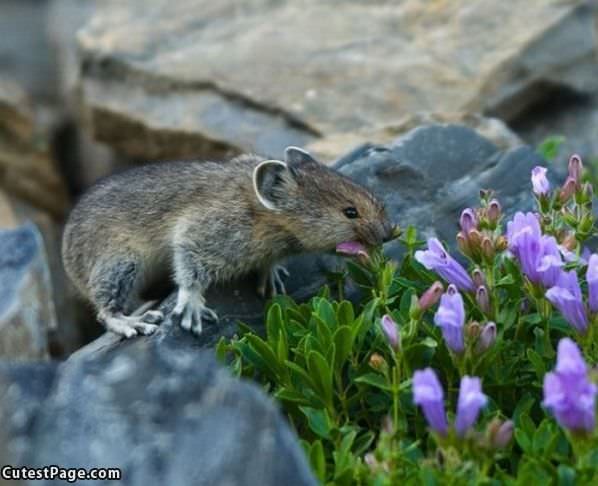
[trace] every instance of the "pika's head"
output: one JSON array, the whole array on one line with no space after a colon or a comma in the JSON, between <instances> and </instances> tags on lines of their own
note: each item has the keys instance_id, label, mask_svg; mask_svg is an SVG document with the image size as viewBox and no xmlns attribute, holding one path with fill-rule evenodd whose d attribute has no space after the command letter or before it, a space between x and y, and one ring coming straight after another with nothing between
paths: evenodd
<instances>
[{"instance_id":1,"label":"pika's head","mask_svg":"<svg viewBox=\"0 0 598 486\"><path fill-rule=\"evenodd\" d=\"M369 245L377 245L392 238L393 227L387 215L383 204L370 192L348 178L316 161L310 154L296 147L288 147L285 152L285 161L267 160L260 163L255 167L253 174L254 191L261 206L270 213L274 221L300 242L304 251L320 251L334 249L338 244L349 241L357 241Z\"/></svg>"}]
</instances>

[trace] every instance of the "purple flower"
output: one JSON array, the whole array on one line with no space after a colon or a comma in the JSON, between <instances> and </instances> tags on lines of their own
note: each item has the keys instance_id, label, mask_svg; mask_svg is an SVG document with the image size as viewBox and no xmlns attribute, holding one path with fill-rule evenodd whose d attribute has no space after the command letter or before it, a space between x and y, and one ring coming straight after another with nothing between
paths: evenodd
<instances>
[{"instance_id":1,"label":"purple flower","mask_svg":"<svg viewBox=\"0 0 598 486\"><path fill-rule=\"evenodd\" d=\"M393 349L398 350L400 344L399 340L399 336L398 327L395 321L388 315L384 315L381 320L381 325L388 342Z\"/></svg>"},{"instance_id":2,"label":"purple flower","mask_svg":"<svg viewBox=\"0 0 598 486\"><path fill-rule=\"evenodd\" d=\"M474 210L470 208L467 208L462 211L460 218L460 226L463 233L467 238L468 233L473 229L477 229L478 225L478 220Z\"/></svg>"},{"instance_id":3,"label":"purple flower","mask_svg":"<svg viewBox=\"0 0 598 486\"><path fill-rule=\"evenodd\" d=\"M507 237L510 251L518 260L525 275L533 282L539 282L539 277L537 270L537 266L540 255L541 243L541 231L539 222L535 214L530 212L526 213L516 212L514 219L507 224Z\"/></svg>"},{"instance_id":4,"label":"purple flower","mask_svg":"<svg viewBox=\"0 0 598 486\"><path fill-rule=\"evenodd\" d=\"M464 376L461 381L459 393L455 426L458 437L463 437L467 431L471 428L476 421L480 411L488 402L487 396L481 390L481 380L475 377Z\"/></svg>"},{"instance_id":5,"label":"purple flower","mask_svg":"<svg viewBox=\"0 0 598 486\"><path fill-rule=\"evenodd\" d=\"M595 426L595 403L598 387L589 381L586 364L576 344L570 338L562 338L558 345L557 356L557 362L555 370L546 374L544 380L544 396L543 405L551 411L560 425L572 431L592 431Z\"/></svg>"},{"instance_id":6,"label":"purple flower","mask_svg":"<svg viewBox=\"0 0 598 486\"><path fill-rule=\"evenodd\" d=\"M581 177L583 165L580 155L575 154L570 157L568 164L568 177L575 181L577 189L581 184Z\"/></svg>"},{"instance_id":7,"label":"purple flower","mask_svg":"<svg viewBox=\"0 0 598 486\"><path fill-rule=\"evenodd\" d=\"M502 208L498 200L492 199L488 204L487 210L486 214L489 222L493 224L497 223L502 213Z\"/></svg>"},{"instance_id":8,"label":"purple flower","mask_svg":"<svg viewBox=\"0 0 598 486\"><path fill-rule=\"evenodd\" d=\"M541 256L538 263L537 270L540 281L546 289L555 285L562 271L564 264L556 239L552 236L542 236L541 241Z\"/></svg>"},{"instance_id":9,"label":"purple flower","mask_svg":"<svg viewBox=\"0 0 598 486\"><path fill-rule=\"evenodd\" d=\"M577 184L576 180L569 176L566 180L562 187L559 195L560 199L563 204L567 202L573 195L577 189Z\"/></svg>"},{"instance_id":10,"label":"purple flower","mask_svg":"<svg viewBox=\"0 0 598 486\"><path fill-rule=\"evenodd\" d=\"M490 310L490 302L487 287L482 285L477 288L476 293L476 301L481 311L487 314Z\"/></svg>"},{"instance_id":11,"label":"purple flower","mask_svg":"<svg viewBox=\"0 0 598 486\"><path fill-rule=\"evenodd\" d=\"M576 272L573 270L567 272L562 271L556 285L548 290L545 295L548 300L558 309L566 320L578 331L582 334L586 332L588 325L588 318L583 304L581 291Z\"/></svg>"},{"instance_id":12,"label":"purple flower","mask_svg":"<svg viewBox=\"0 0 598 486\"><path fill-rule=\"evenodd\" d=\"M434 371L430 368L425 368L427 369L415 371L413 378L413 400L415 404L420 406L429 425L434 431L444 436L447 432L448 426L443 402L444 396L442 387Z\"/></svg>"},{"instance_id":13,"label":"purple flower","mask_svg":"<svg viewBox=\"0 0 598 486\"><path fill-rule=\"evenodd\" d=\"M586 278L588 285L588 290L589 298L588 302L590 310L594 313L598 312L598 254L592 254L589 259L588 266L586 274Z\"/></svg>"},{"instance_id":14,"label":"purple flower","mask_svg":"<svg viewBox=\"0 0 598 486\"><path fill-rule=\"evenodd\" d=\"M368 253L364 245L358 242L352 241L348 241L338 244L336 247L336 251L341 254L349 256L356 256L369 257Z\"/></svg>"},{"instance_id":15,"label":"purple flower","mask_svg":"<svg viewBox=\"0 0 598 486\"><path fill-rule=\"evenodd\" d=\"M415 259L429 270L433 270L450 283L456 285L460 290L469 291L474 290L473 281L462 266L453 258L447 252L443 246L437 238L430 238L428 241L428 249L424 251L419 250L415 252Z\"/></svg>"},{"instance_id":16,"label":"purple flower","mask_svg":"<svg viewBox=\"0 0 598 486\"><path fill-rule=\"evenodd\" d=\"M534 213L524 213L518 212L512 221L507 224L507 236L510 250L519 262L522 270L532 283L540 283L547 288L554 286L560 274L563 263L558 245L554 237L542 235L538 218Z\"/></svg>"},{"instance_id":17,"label":"purple flower","mask_svg":"<svg viewBox=\"0 0 598 486\"><path fill-rule=\"evenodd\" d=\"M550 190L550 185L548 180L546 176L547 170L545 167L537 166L532 169L531 182L532 180L533 192L538 196L543 196L547 194Z\"/></svg>"},{"instance_id":18,"label":"purple flower","mask_svg":"<svg viewBox=\"0 0 598 486\"><path fill-rule=\"evenodd\" d=\"M493 443L494 447L499 448L503 448L507 446L511 440L513 436L514 428L514 421L508 420L501 424L496 433L493 439Z\"/></svg>"},{"instance_id":19,"label":"purple flower","mask_svg":"<svg viewBox=\"0 0 598 486\"><path fill-rule=\"evenodd\" d=\"M493 322L489 322L482 328L476 347L476 353L482 353L488 349L493 345L496 340L497 332L496 324Z\"/></svg>"},{"instance_id":20,"label":"purple flower","mask_svg":"<svg viewBox=\"0 0 598 486\"><path fill-rule=\"evenodd\" d=\"M441 328L444 339L449 349L456 353L461 353L464 349L464 339L463 328L465 321L465 311L462 297L455 286L451 284L446 291L441 297L439 307L434 317L434 321L437 326Z\"/></svg>"}]
</instances>

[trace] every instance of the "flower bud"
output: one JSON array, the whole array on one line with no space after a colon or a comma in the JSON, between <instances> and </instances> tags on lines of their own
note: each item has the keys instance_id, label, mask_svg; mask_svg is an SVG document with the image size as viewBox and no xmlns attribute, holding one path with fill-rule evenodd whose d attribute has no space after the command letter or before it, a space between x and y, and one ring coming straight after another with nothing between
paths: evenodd
<instances>
[{"instance_id":1,"label":"flower bud","mask_svg":"<svg viewBox=\"0 0 598 486\"><path fill-rule=\"evenodd\" d=\"M514 430L514 424L512 420L507 420L499 427L494 437L493 444L495 448L505 448L509 444L512 439Z\"/></svg>"},{"instance_id":2,"label":"flower bud","mask_svg":"<svg viewBox=\"0 0 598 486\"><path fill-rule=\"evenodd\" d=\"M497 330L495 322L488 322L482 329L476 347L476 353L481 354L492 346L496 340Z\"/></svg>"},{"instance_id":3,"label":"flower bud","mask_svg":"<svg viewBox=\"0 0 598 486\"><path fill-rule=\"evenodd\" d=\"M559 196L560 202L564 204L575 194L576 190L576 182L572 177L568 177L565 182L560 191Z\"/></svg>"},{"instance_id":4,"label":"flower bud","mask_svg":"<svg viewBox=\"0 0 598 486\"><path fill-rule=\"evenodd\" d=\"M477 288L476 293L476 301L481 311L487 315L490 310L490 302L487 288L482 285Z\"/></svg>"},{"instance_id":5,"label":"flower bud","mask_svg":"<svg viewBox=\"0 0 598 486\"><path fill-rule=\"evenodd\" d=\"M475 229L470 230L468 234L467 233L467 238L469 245L470 249L474 251L479 250L482 240L482 235L479 230Z\"/></svg>"},{"instance_id":6,"label":"flower bud","mask_svg":"<svg viewBox=\"0 0 598 486\"><path fill-rule=\"evenodd\" d=\"M397 323L388 315L384 315L381 320L381 325L386 338L391 348L397 351L400 347L400 337Z\"/></svg>"},{"instance_id":7,"label":"flower bud","mask_svg":"<svg viewBox=\"0 0 598 486\"><path fill-rule=\"evenodd\" d=\"M500 252L501 252L505 251L508 247L508 240L506 236L505 235L501 235L496 239L495 244L495 251Z\"/></svg>"},{"instance_id":8,"label":"flower bud","mask_svg":"<svg viewBox=\"0 0 598 486\"><path fill-rule=\"evenodd\" d=\"M479 267L476 267L472 272L472 279L476 287L477 288L483 285L486 285L486 281L485 277L483 273Z\"/></svg>"},{"instance_id":9,"label":"flower bud","mask_svg":"<svg viewBox=\"0 0 598 486\"><path fill-rule=\"evenodd\" d=\"M481 243L481 248L483 256L489 261L491 261L494 259L495 253L494 245L488 236L484 236Z\"/></svg>"},{"instance_id":10,"label":"flower bud","mask_svg":"<svg viewBox=\"0 0 598 486\"><path fill-rule=\"evenodd\" d=\"M462 211L460 218L460 226L462 231L466 235L473 229L477 229L478 225L478 220L474 210L470 208L467 208Z\"/></svg>"},{"instance_id":11,"label":"flower bud","mask_svg":"<svg viewBox=\"0 0 598 486\"><path fill-rule=\"evenodd\" d=\"M592 214L588 214L584 216L583 216L578 227L579 231L585 234L588 234L592 229L594 222L594 220Z\"/></svg>"},{"instance_id":12,"label":"flower bud","mask_svg":"<svg viewBox=\"0 0 598 486\"><path fill-rule=\"evenodd\" d=\"M536 196L545 196L549 193L550 189L550 184L546 176L547 170L545 167L537 166L532 169L531 179L532 183L533 191Z\"/></svg>"},{"instance_id":13,"label":"flower bud","mask_svg":"<svg viewBox=\"0 0 598 486\"><path fill-rule=\"evenodd\" d=\"M498 222L500 218L502 213L502 209L500 204L498 200L493 199L489 202L486 213L487 217L490 224L494 226Z\"/></svg>"},{"instance_id":14,"label":"flower bud","mask_svg":"<svg viewBox=\"0 0 598 486\"><path fill-rule=\"evenodd\" d=\"M458 247L462 254L466 255L467 256L471 256L471 254L468 242L466 238L462 232L459 232L456 238Z\"/></svg>"},{"instance_id":15,"label":"flower bud","mask_svg":"<svg viewBox=\"0 0 598 486\"><path fill-rule=\"evenodd\" d=\"M467 336L472 340L474 340L478 338L480 334L481 330L481 327L478 321L473 321L468 324L468 325L466 329Z\"/></svg>"},{"instance_id":16,"label":"flower bud","mask_svg":"<svg viewBox=\"0 0 598 486\"><path fill-rule=\"evenodd\" d=\"M568 164L568 173L569 177L575 182L576 188L580 188L581 181L582 167L583 169L582 161L580 155L575 154L570 157Z\"/></svg>"},{"instance_id":17,"label":"flower bud","mask_svg":"<svg viewBox=\"0 0 598 486\"><path fill-rule=\"evenodd\" d=\"M379 354L374 352L370 357L369 360L369 365L374 369L379 371L383 371L386 368L387 364L385 359Z\"/></svg>"},{"instance_id":18,"label":"flower bud","mask_svg":"<svg viewBox=\"0 0 598 486\"><path fill-rule=\"evenodd\" d=\"M374 454L370 452L371 453L367 453L364 457L364 461L366 464L372 471L376 469L378 465L378 461L376 459Z\"/></svg>"},{"instance_id":19,"label":"flower bud","mask_svg":"<svg viewBox=\"0 0 598 486\"><path fill-rule=\"evenodd\" d=\"M574 251L577 247L577 241L575 235L576 234L569 232L571 233L566 234L566 235L561 242L562 246L569 251Z\"/></svg>"},{"instance_id":20,"label":"flower bud","mask_svg":"<svg viewBox=\"0 0 598 486\"><path fill-rule=\"evenodd\" d=\"M434 305L439 301L441 296L444 291L444 287L440 281L435 281L430 288L428 288L420 298L418 302L419 308L421 311L425 311Z\"/></svg>"}]
</instances>

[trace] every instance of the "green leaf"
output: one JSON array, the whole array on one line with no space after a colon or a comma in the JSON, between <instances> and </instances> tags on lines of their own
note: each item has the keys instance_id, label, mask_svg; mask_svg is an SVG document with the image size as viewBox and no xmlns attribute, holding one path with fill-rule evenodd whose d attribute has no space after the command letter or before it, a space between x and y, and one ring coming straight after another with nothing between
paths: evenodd
<instances>
[{"instance_id":1,"label":"green leaf","mask_svg":"<svg viewBox=\"0 0 598 486\"><path fill-rule=\"evenodd\" d=\"M312 468L317 478L322 482L324 482L326 478L326 462L324 452L324 448L320 440L317 440L312 443L309 453L309 460Z\"/></svg>"},{"instance_id":2,"label":"green leaf","mask_svg":"<svg viewBox=\"0 0 598 486\"><path fill-rule=\"evenodd\" d=\"M320 345L318 348L322 350L324 353L328 351L328 349L333 341L332 336L332 332L330 326L316 314L312 318L314 323L317 330L317 335L318 341Z\"/></svg>"},{"instance_id":3,"label":"green leaf","mask_svg":"<svg viewBox=\"0 0 598 486\"><path fill-rule=\"evenodd\" d=\"M357 285L368 288L374 285L373 277L371 273L367 271L364 267L352 261L348 260L346 263L347 269L351 278Z\"/></svg>"},{"instance_id":4,"label":"green leaf","mask_svg":"<svg viewBox=\"0 0 598 486\"><path fill-rule=\"evenodd\" d=\"M335 332L333 336L333 341L335 345L336 351L334 366L333 366L335 370L340 370L345 363L345 362L351 355L353 344L353 336L351 328L348 326L340 326Z\"/></svg>"},{"instance_id":5,"label":"green leaf","mask_svg":"<svg viewBox=\"0 0 598 486\"><path fill-rule=\"evenodd\" d=\"M336 312L337 317L337 321L340 326L344 325L351 326L355 318L353 307L351 303L347 301L342 301L339 305Z\"/></svg>"},{"instance_id":6,"label":"green leaf","mask_svg":"<svg viewBox=\"0 0 598 486\"><path fill-rule=\"evenodd\" d=\"M546 161L552 161L557 157L560 146L566 141L565 137L558 135L545 138L538 146L537 151Z\"/></svg>"},{"instance_id":7,"label":"green leaf","mask_svg":"<svg viewBox=\"0 0 598 486\"><path fill-rule=\"evenodd\" d=\"M324 299L318 299L316 307L316 312L318 317L327 325L329 329L335 328L337 323L336 320L336 314L332 306L328 300Z\"/></svg>"},{"instance_id":8,"label":"green leaf","mask_svg":"<svg viewBox=\"0 0 598 486\"><path fill-rule=\"evenodd\" d=\"M566 465L560 464L557 469L557 474L558 478L557 485L560 486L576 486L576 473L574 469Z\"/></svg>"},{"instance_id":9,"label":"green leaf","mask_svg":"<svg viewBox=\"0 0 598 486\"><path fill-rule=\"evenodd\" d=\"M332 405L332 399L333 393L332 384L332 371L325 358L321 354L316 351L311 351L308 355L307 359L308 371L319 392L322 394L324 399L327 404Z\"/></svg>"},{"instance_id":10,"label":"green leaf","mask_svg":"<svg viewBox=\"0 0 598 486\"><path fill-rule=\"evenodd\" d=\"M559 437L558 434L554 428L553 423L545 418L535 432L533 439L533 450L535 454L543 455L549 459L556 446Z\"/></svg>"},{"instance_id":11,"label":"green leaf","mask_svg":"<svg viewBox=\"0 0 598 486\"><path fill-rule=\"evenodd\" d=\"M259 337L255 335L247 335L246 338L250 346L250 347L254 349L256 353L260 355L267 367L274 377L275 378L280 375L280 364L274 352L265 341L264 341Z\"/></svg>"},{"instance_id":12,"label":"green leaf","mask_svg":"<svg viewBox=\"0 0 598 486\"><path fill-rule=\"evenodd\" d=\"M294 390L286 388L282 388L276 392L274 396L278 399L282 401L286 401L295 403L306 406L310 405L311 403L304 395Z\"/></svg>"},{"instance_id":13,"label":"green leaf","mask_svg":"<svg viewBox=\"0 0 598 486\"><path fill-rule=\"evenodd\" d=\"M305 407L301 406L300 409L307 418L310 429L318 436L325 439L329 439L330 437L331 424L329 418L324 410L316 409L309 407Z\"/></svg>"},{"instance_id":14,"label":"green leaf","mask_svg":"<svg viewBox=\"0 0 598 486\"><path fill-rule=\"evenodd\" d=\"M531 452L532 446L531 440L523 430L519 429L515 429L514 436L518 444L524 452L528 453Z\"/></svg>"},{"instance_id":15,"label":"green leaf","mask_svg":"<svg viewBox=\"0 0 598 486\"><path fill-rule=\"evenodd\" d=\"M228 347L227 340L223 335L218 341L215 348L216 359L221 363L225 363L226 361L226 355L228 351Z\"/></svg>"},{"instance_id":16,"label":"green leaf","mask_svg":"<svg viewBox=\"0 0 598 486\"><path fill-rule=\"evenodd\" d=\"M280 336L280 332L284 329L284 321L281 307L277 304L273 304L275 305L270 306L269 310L267 314L266 323L267 338L271 348L276 350L277 346L277 342Z\"/></svg>"},{"instance_id":17,"label":"green leaf","mask_svg":"<svg viewBox=\"0 0 598 486\"><path fill-rule=\"evenodd\" d=\"M285 364L290 371L294 378L296 383L300 383L307 387L317 391L316 385L309 374L305 371L302 367L295 363L287 360Z\"/></svg>"},{"instance_id":18,"label":"green leaf","mask_svg":"<svg viewBox=\"0 0 598 486\"><path fill-rule=\"evenodd\" d=\"M533 349L529 348L527 351L527 356L535 370L537 376L539 380L542 380L546 372L545 364L543 360L538 353L536 353Z\"/></svg>"},{"instance_id":19,"label":"green leaf","mask_svg":"<svg viewBox=\"0 0 598 486\"><path fill-rule=\"evenodd\" d=\"M386 378L384 376L377 373L367 373L354 379L355 382L360 383L366 384L380 389L390 392L392 389Z\"/></svg>"}]
</instances>

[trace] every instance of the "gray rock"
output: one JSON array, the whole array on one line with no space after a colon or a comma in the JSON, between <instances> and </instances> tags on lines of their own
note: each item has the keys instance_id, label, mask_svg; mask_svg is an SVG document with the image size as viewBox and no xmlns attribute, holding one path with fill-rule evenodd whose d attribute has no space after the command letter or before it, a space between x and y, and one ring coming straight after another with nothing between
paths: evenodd
<instances>
[{"instance_id":1,"label":"gray rock","mask_svg":"<svg viewBox=\"0 0 598 486\"><path fill-rule=\"evenodd\" d=\"M27 224L13 230L0 230L0 281L4 282L0 288L0 357L23 360L47 358L49 350L48 337L49 330L57 327L55 311L53 304L51 280L44 251L43 240L37 228L32 224Z\"/></svg>"},{"instance_id":2,"label":"gray rock","mask_svg":"<svg viewBox=\"0 0 598 486\"><path fill-rule=\"evenodd\" d=\"M595 167L598 156L598 140L596 128L598 124L598 95L588 96L580 96L570 92L555 90L550 103L539 106L522 116L517 118L511 125L527 143L537 146L548 137L561 136L565 139L558 152L555 162L559 167L566 167L568 159L572 154L577 153L581 155L585 162L592 162Z\"/></svg>"},{"instance_id":3,"label":"gray rock","mask_svg":"<svg viewBox=\"0 0 598 486\"><path fill-rule=\"evenodd\" d=\"M133 485L280 485L316 485L297 441L277 409L256 385L238 381L216 364L211 351L201 351L193 339L175 340L164 334L159 338L128 340L105 352L79 355L70 359L59 367L50 390L37 390L35 397L46 396L42 406L38 408L29 433L18 438L26 453L18 450L22 463L33 466L56 464L66 467L119 467L124 475L121 484ZM14 409L6 422L13 434L24 429L13 425ZM0 384L15 378L0 368ZM9 408L14 402L2 396L0 386L0 403ZM12 394L34 395L34 389ZM21 384L8 389L21 389ZM20 375L31 371L25 368Z\"/></svg>"},{"instance_id":4,"label":"gray rock","mask_svg":"<svg viewBox=\"0 0 598 486\"><path fill-rule=\"evenodd\" d=\"M2 35L2 41L0 45L0 75L7 74L11 77L36 100L46 103L54 99L56 95L55 91L57 71L56 66L53 62L46 36L46 14L48 6L48 0L0 0L0 31Z\"/></svg>"},{"instance_id":5,"label":"gray rock","mask_svg":"<svg viewBox=\"0 0 598 486\"><path fill-rule=\"evenodd\" d=\"M320 160L331 164L349 151L365 144L385 145L391 143L399 137L420 126L435 124L454 124L468 127L497 146L501 150L516 148L524 144L520 137L514 132L502 121L496 118L486 117L479 114L455 113L422 113L408 114L397 122L388 125L366 128L352 132L342 132L329 135L314 141L306 148Z\"/></svg>"},{"instance_id":6,"label":"gray rock","mask_svg":"<svg viewBox=\"0 0 598 486\"><path fill-rule=\"evenodd\" d=\"M47 335L45 349L54 357L61 357L69 354L82 345L82 332L77 323L77 313L82 310L73 288L67 278L63 269L60 251L61 229L52 218L45 213L0 190L0 230L8 230L1 234L12 242L12 232L23 228L28 223L33 223L26 227L33 227L33 233L41 235L40 245L36 251L35 263L30 270L21 292L17 292L20 283L8 278L4 280L3 289L15 293L16 297L13 302L15 312L0 319L0 327L13 319L17 328L25 322L29 322L21 331L31 326L35 328L40 324L39 332ZM40 357L26 352L21 359ZM11 349L10 356L15 357L19 350ZM4 334L0 331L0 343ZM0 272L7 272L4 267ZM90 321L87 315L84 320Z\"/></svg>"},{"instance_id":7,"label":"gray rock","mask_svg":"<svg viewBox=\"0 0 598 486\"><path fill-rule=\"evenodd\" d=\"M148 159L196 156L227 151L254 151L279 156L286 144L304 145L323 135L391 124L413 112L491 112L509 119L547 93L543 86L557 84L582 93L594 90L598 66L595 61L595 14L591 2L563 2L559 0L518 0L514 3L485 0L432 3L421 0L390 5L377 2L319 2L314 0L280 3L258 0L249 2L196 0L147 2L138 0L125 2L102 2L89 22L79 32L82 102L90 116L89 128L94 137L130 155Z\"/></svg>"},{"instance_id":8,"label":"gray rock","mask_svg":"<svg viewBox=\"0 0 598 486\"><path fill-rule=\"evenodd\" d=\"M49 213L58 218L64 216L68 203L66 187L52 157L47 133L38 125L28 95L13 81L0 77L0 187L10 193Z\"/></svg>"}]
</instances>

